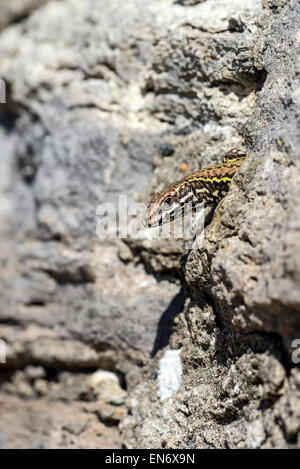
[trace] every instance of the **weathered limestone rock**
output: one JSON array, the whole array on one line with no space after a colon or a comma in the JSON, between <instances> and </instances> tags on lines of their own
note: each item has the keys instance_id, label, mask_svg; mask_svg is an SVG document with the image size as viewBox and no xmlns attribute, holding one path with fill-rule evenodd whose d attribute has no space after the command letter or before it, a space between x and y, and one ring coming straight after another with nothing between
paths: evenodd
<instances>
[{"instance_id":1,"label":"weathered limestone rock","mask_svg":"<svg viewBox=\"0 0 300 469\"><path fill-rule=\"evenodd\" d=\"M299 206L299 92L300 88L298 60L299 54L298 36L300 17L300 7L298 1L266 3L250 55L254 68L260 71L264 81L259 84L254 108L250 118L245 119L244 137L251 150L249 159L242 167L229 194L216 210L212 221L206 229L204 241L200 249L191 251L184 260L183 271L191 296L186 305L170 344L171 348L181 348L183 375L181 387L167 403L158 399L155 372L160 366L157 362L152 364L144 383L140 384L129 401L130 414L123 424L126 430L127 446L172 447L245 448L294 447L300 445L299 371L292 360L293 342L300 334L300 296L299 292L300 266L298 260L300 247L299 224L300 219Z\"/></svg>"},{"instance_id":2,"label":"weathered limestone rock","mask_svg":"<svg viewBox=\"0 0 300 469\"><path fill-rule=\"evenodd\" d=\"M0 29L2 29L8 25L14 22L20 21L28 15L35 9L41 6L49 0L2 0L0 6Z\"/></svg>"}]
</instances>

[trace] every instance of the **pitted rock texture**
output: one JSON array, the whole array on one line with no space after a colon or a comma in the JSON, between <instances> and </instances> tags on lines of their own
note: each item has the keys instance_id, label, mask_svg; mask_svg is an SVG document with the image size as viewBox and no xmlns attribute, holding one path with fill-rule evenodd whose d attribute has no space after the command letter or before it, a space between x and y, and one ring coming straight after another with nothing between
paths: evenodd
<instances>
[{"instance_id":1,"label":"pitted rock texture","mask_svg":"<svg viewBox=\"0 0 300 469\"><path fill-rule=\"evenodd\" d=\"M0 7L0 30L12 23L20 21L25 17L29 15L32 11L46 3L49 0L2 0Z\"/></svg>"},{"instance_id":2,"label":"pitted rock texture","mask_svg":"<svg viewBox=\"0 0 300 469\"><path fill-rule=\"evenodd\" d=\"M152 41L162 26L157 1L148 14L140 15L134 1L121 7L113 2L104 2L102 10L95 8L95 2L50 2L19 25L4 31L1 38L0 53L5 61L2 71L9 93L7 105L1 109L3 128L2 140L8 149L2 165L6 178L3 191L5 196L7 221L3 228L7 231L2 250L4 264L10 249L11 257L1 275L6 286L3 290L2 335L7 342L7 366L25 365L33 360L47 366L115 366L125 354L139 362L147 359L155 343L158 322L165 311L170 310L173 315L181 311L173 300L179 293L180 286L167 277L149 275L141 264L124 264L119 257L127 248L116 239L102 240L96 236L97 221L96 208L103 202L117 202L119 193L126 193L129 203L137 193L145 189L151 175L153 160L160 137L167 127L146 111L147 97L142 97L141 86L146 66L151 56ZM75 19L66 27L64 19L71 16ZM180 7L176 6L174 17L178 21ZM165 17L165 26L171 20Z\"/></svg>"},{"instance_id":3,"label":"pitted rock texture","mask_svg":"<svg viewBox=\"0 0 300 469\"><path fill-rule=\"evenodd\" d=\"M182 262L183 275L188 284L190 295L183 314L179 316L175 333L170 340L170 348L180 348L184 372L180 390L167 402L161 402L157 396L156 374L159 362L152 363L145 375L146 386L141 383L129 401L130 414L123 423L128 447L153 446L168 448L245 448L300 447L299 369L293 358L293 342L300 335L299 256L300 243L299 228L299 134L298 130L299 110L299 69L298 65L300 8L298 2L265 2L251 58L257 69L264 70L265 81L260 84L253 112L246 121L243 133L249 148L249 157L235 178L230 192L216 210L212 221L206 229L202 245L186 255Z\"/></svg>"},{"instance_id":4,"label":"pitted rock texture","mask_svg":"<svg viewBox=\"0 0 300 469\"><path fill-rule=\"evenodd\" d=\"M299 133L297 127L299 116L299 71L297 67L299 48L297 37L300 8L298 2L291 2L282 9L278 20L269 22L262 38L258 43L256 52L265 47L263 58L267 77L257 99L255 110L246 124L245 136L255 154L241 169L236 179L232 193L224 201L208 229L202 250L191 255L186 264L187 281L192 284L199 280L199 291L208 289L218 312L231 330L245 332L259 330L280 334L288 350L300 327L299 313L300 301L299 289L300 269L299 259L295 254L300 250L299 223L299 176ZM198 272L193 268L196 262Z\"/></svg>"},{"instance_id":5,"label":"pitted rock texture","mask_svg":"<svg viewBox=\"0 0 300 469\"><path fill-rule=\"evenodd\" d=\"M0 173L1 213L0 275L1 285L0 336L7 344L7 366L1 365L0 399L7 402L7 417L0 429L1 447L112 447L185 448L208 447L294 447L299 445L299 372L291 361L291 342L300 335L299 302L299 212L299 136L296 129L299 110L299 68L297 62L299 7L297 1L267 1L216 0L177 2L166 0L120 2L89 0L51 1L14 25L3 30L0 37L1 78L7 83L7 104L0 106L1 169ZM214 213L199 249L187 252L180 240L98 239L96 208L101 203L118 203L119 193L128 195L128 201L148 202L150 195L189 172L220 161L225 152L234 147L248 148L249 154L228 195ZM158 362L169 348L180 349L183 373L179 390L162 403L156 395ZM107 370L113 371L128 392L125 418L124 389L120 390L120 400L108 403L102 395L93 395L88 385ZM33 431L14 432L16 424ZM39 417L49 405L45 418Z\"/></svg>"}]
</instances>

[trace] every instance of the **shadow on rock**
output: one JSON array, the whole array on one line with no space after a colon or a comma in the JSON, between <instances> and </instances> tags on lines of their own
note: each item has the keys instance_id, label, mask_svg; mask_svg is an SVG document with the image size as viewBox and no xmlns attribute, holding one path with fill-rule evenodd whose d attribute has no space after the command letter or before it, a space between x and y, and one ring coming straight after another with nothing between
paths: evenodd
<instances>
[{"instance_id":1,"label":"shadow on rock","mask_svg":"<svg viewBox=\"0 0 300 469\"><path fill-rule=\"evenodd\" d=\"M154 357L158 351L168 345L170 337L172 333L174 321L175 317L181 312L183 311L185 298L184 289L183 286L179 292L172 300L167 308L162 315L158 325L157 332L153 348L151 353L151 357Z\"/></svg>"}]
</instances>

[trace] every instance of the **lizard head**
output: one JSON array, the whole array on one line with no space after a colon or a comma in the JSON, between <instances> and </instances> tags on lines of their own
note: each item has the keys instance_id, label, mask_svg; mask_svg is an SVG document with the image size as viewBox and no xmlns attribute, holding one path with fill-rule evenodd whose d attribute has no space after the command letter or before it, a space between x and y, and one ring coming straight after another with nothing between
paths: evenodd
<instances>
[{"instance_id":1,"label":"lizard head","mask_svg":"<svg viewBox=\"0 0 300 469\"><path fill-rule=\"evenodd\" d=\"M224 164L225 163L232 160L244 159L247 155L245 151L238 149L232 149L226 153L223 159Z\"/></svg>"},{"instance_id":2,"label":"lizard head","mask_svg":"<svg viewBox=\"0 0 300 469\"><path fill-rule=\"evenodd\" d=\"M193 202L194 196L192 186L186 181L180 181L169 186L160 192L153 195L147 209L147 215L144 224L148 227L154 227L171 221L178 217L182 212L183 207L189 202Z\"/></svg>"}]
</instances>

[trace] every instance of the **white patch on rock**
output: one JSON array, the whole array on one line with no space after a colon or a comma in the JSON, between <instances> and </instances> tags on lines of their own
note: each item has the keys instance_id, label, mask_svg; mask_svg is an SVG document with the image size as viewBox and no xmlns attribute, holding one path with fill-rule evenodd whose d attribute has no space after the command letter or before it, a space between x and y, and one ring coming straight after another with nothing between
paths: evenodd
<instances>
[{"instance_id":1,"label":"white patch on rock","mask_svg":"<svg viewBox=\"0 0 300 469\"><path fill-rule=\"evenodd\" d=\"M247 447L252 449L256 449L261 447L262 444L266 438L263 422L259 419L252 422L248 425L247 432Z\"/></svg>"},{"instance_id":2,"label":"white patch on rock","mask_svg":"<svg viewBox=\"0 0 300 469\"><path fill-rule=\"evenodd\" d=\"M167 350L164 355L159 361L158 378L158 389L157 394L160 399L164 400L168 398L175 392L179 389L181 383L182 371L182 367L180 355L180 349L178 350Z\"/></svg>"}]
</instances>

